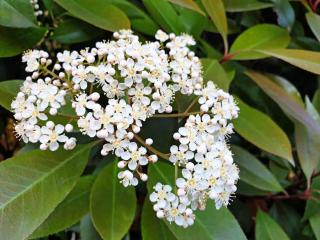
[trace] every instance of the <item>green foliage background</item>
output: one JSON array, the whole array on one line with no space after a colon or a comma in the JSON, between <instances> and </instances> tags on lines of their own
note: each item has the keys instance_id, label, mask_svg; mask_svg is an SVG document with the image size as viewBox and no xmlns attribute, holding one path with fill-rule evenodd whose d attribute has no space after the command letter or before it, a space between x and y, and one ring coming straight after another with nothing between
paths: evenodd
<instances>
[{"instance_id":1,"label":"green foliage background","mask_svg":"<svg viewBox=\"0 0 320 240\"><path fill-rule=\"evenodd\" d=\"M34 239L80 239L84 240L151 239L185 240L192 239L211 240L254 239L260 240L295 239L320 239L320 80L320 0L312 0L124 0L43 0L38 2L45 15L35 18L32 6L28 0L0 0L0 119L0 156L2 161L0 165L0 239L11 240ZM230 139L235 160L240 169L240 179L236 196L228 209L216 210L210 203L205 211L196 213L197 217L194 225L187 229L182 229L156 218L146 195L156 181L171 183L174 179L174 169L163 161L148 167L149 180L147 185L137 188L124 188L118 183L116 163L113 155L103 159L99 154L99 143L88 144L85 138L80 139L83 144L67 154L62 149L56 152L38 151L34 145L21 145L14 137L12 131L13 122L10 105L22 81L25 77L24 66L20 61L22 52L29 48L39 48L53 53L66 49L78 49L88 46L93 46L96 41L110 38L113 31L130 27L144 40L152 39L152 35L160 28L168 32L191 34L198 43L194 50L203 62L205 81L212 80L220 87L236 96L240 109L240 117L234 123L236 133ZM168 152L173 132L178 128L178 119L150 119L141 133L155 138L155 147ZM192 101L192 97L177 96L175 103L177 111L184 112Z\"/></svg>"}]
</instances>

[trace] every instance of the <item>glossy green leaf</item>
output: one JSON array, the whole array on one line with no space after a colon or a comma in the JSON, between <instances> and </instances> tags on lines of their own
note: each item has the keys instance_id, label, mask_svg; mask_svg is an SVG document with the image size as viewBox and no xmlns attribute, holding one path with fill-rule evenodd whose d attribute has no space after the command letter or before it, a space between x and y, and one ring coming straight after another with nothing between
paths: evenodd
<instances>
[{"instance_id":1,"label":"glossy green leaf","mask_svg":"<svg viewBox=\"0 0 320 240\"><path fill-rule=\"evenodd\" d=\"M307 14L306 12L306 18L309 25L309 26L314 34L318 40L319 42L320 40L320 15L317 14L312 12L308 12Z\"/></svg>"},{"instance_id":2,"label":"glossy green leaf","mask_svg":"<svg viewBox=\"0 0 320 240\"><path fill-rule=\"evenodd\" d=\"M37 150L22 154L7 160L0 164L0 208L1 212L0 219L0 226L1 238L5 239L16 240L26 239L49 215L54 209L67 195L72 189L86 165L92 144L87 145L78 145L74 150L67 152L61 149L55 152Z\"/></svg>"},{"instance_id":3,"label":"glossy green leaf","mask_svg":"<svg viewBox=\"0 0 320 240\"><path fill-rule=\"evenodd\" d=\"M230 54L233 55L233 59L238 60L244 60L257 59L266 57L266 55L254 50L264 50L278 48L283 48L287 46L290 40L290 36L286 30L274 25L268 24L259 24L248 29L239 35L236 39L232 45L230 50Z\"/></svg>"},{"instance_id":4,"label":"glossy green leaf","mask_svg":"<svg viewBox=\"0 0 320 240\"><path fill-rule=\"evenodd\" d=\"M93 185L94 177L92 176L87 176L79 179L72 191L68 194L66 198L61 202L49 216L36 230L31 236L31 238L37 238L47 236L58 232L71 226L79 221L89 210L89 199L92 183Z\"/></svg>"},{"instance_id":5,"label":"glossy green leaf","mask_svg":"<svg viewBox=\"0 0 320 240\"><path fill-rule=\"evenodd\" d=\"M2 96L0 99L0 105L6 109L9 110L11 110L11 102L13 101L20 89L20 87L23 82L23 80L7 80L9 81L4 81L0 82L0 96Z\"/></svg>"},{"instance_id":6,"label":"glossy green leaf","mask_svg":"<svg viewBox=\"0 0 320 240\"><path fill-rule=\"evenodd\" d=\"M113 163L108 165L101 171L93 185L90 200L90 205L92 220L97 230L103 239L114 240L119 240L123 238L129 229L135 217L136 205L136 195L133 187L129 187L125 188L119 181L117 176L118 172L117 162L115 159Z\"/></svg>"},{"instance_id":7,"label":"glossy green leaf","mask_svg":"<svg viewBox=\"0 0 320 240\"><path fill-rule=\"evenodd\" d=\"M35 47L39 42L41 42L44 36L47 31L47 29L43 27L39 28L10 28L0 27L0 57L9 57L17 55L23 52L24 50Z\"/></svg>"},{"instance_id":8,"label":"glossy green leaf","mask_svg":"<svg viewBox=\"0 0 320 240\"><path fill-rule=\"evenodd\" d=\"M232 150L234 157L234 159L239 168L240 172L240 178L242 181L259 189L267 191L276 192L282 191L283 189L277 180L267 168L254 156L247 151L240 147L233 145Z\"/></svg>"},{"instance_id":9,"label":"glossy green leaf","mask_svg":"<svg viewBox=\"0 0 320 240\"><path fill-rule=\"evenodd\" d=\"M201 0L202 3L205 9L213 22L221 35L224 41L225 47L229 44L227 42L228 26L227 19L224 7L223 1L221 0L214 0L216 1L208 0Z\"/></svg>"},{"instance_id":10,"label":"glossy green leaf","mask_svg":"<svg viewBox=\"0 0 320 240\"><path fill-rule=\"evenodd\" d=\"M197 12L205 16L205 14L197 4L194 0L168 0L173 3L181 6L192 10Z\"/></svg>"},{"instance_id":11,"label":"glossy green leaf","mask_svg":"<svg viewBox=\"0 0 320 240\"><path fill-rule=\"evenodd\" d=\"M276 155L284 158L294 164L291 152L292 151L290 142L288 138L281 128L267 115L251 107L237 98L238 106L240 109L240 113L239 118L233 121L234 126L236 131L244 138L253 144L266 151Z\"/></svg>"},{"instance_id":12,"label":"glossy green leaf","mask_svg":"<svg viewBox=\"0 0 320 240\"><path fill-rule=\"evenodd\" d=\"M273 5L273 4L268 2L264 2L257 0L240 0L242 1L236 0L224 0L224 5L226 9L226 11L231 12L241 12L257 10L272 7Z\"/></svg>"},{"instance_id":13,"label":"glossy green leaf","mask_svg":"<svg viewBox=\"0 0 320 240\"><path fill-rule=\"evenodd\" d=\"M204 82L212 81L220 88L226 91L229 89L229 84L230 86L231 81L228 77L227 74L224 69L217 60L213 59L205 58L206 59L201 59L201 61L203 68L203 74Z\"/></svg>"},{"instance_id":14,"label":"glossy green leaf","mask_svg":"<svg viewBox=\"0 0 320 240\"><path fill-rule=\"evenodd\" d=\"M212 239L217 240L226 240L224 239L233 240L238 240L247 239L236 220L227 208L215 209L214 205L211 201L207 201L207 206L205 211L196 211L196 216L195 223L191 226L186 229L179 227L172 223L165 222L167 226L174 235L178 240L193 240L195 239L208 240ZM169 184L173 186L174 180L174 168L171 164L160 162L156 164L149 166L148 173L149 177L148 182L148 191L151 192L153 191L153 186L158 182Z\"/></svg>"},{"instance_id":15,"label":"glossy green leaf","mask_svg":"<svg viewBox=\"0 0 320 240\"><path fill-rule=\"evenodd\" d=\"M284 90L277 84L272 81L269 77L260 73L253 71L247 71L246 74L271 98L273 99L286 114L309 128L311 132L320 133L320 127L319 125L296 100L296 99Z\"/></svg>"},{"instance_id":16,"label":"glossy green leaf","mask_svg":"<svg viewBox=\"0 0 320 240\"><path fill-rule=\"evenodd\" d=\"M144 203L142 212L141 221L141 225L142 239L145 240L174 240L176 239L164 222L164 221L156 217L155 212L152 207L151 203L147 198Z\"/></svg>"},{"instance_id":17,"label":"glossy green leaf","mask_svg":"<svg viewBox=\"0 0 320 240\"><path fill-rule=\"evenodd\" d=\"M296 49L278 49L262 50L262 49L258 51L264 54L278 58L295 66L316 74L320 74L320 52L309 51Z\"/></svg>"},{"instance_id":18,"label":"glossy green leaf","mask_svg":"<svg viewBox=\"0 0 320 240\"><path fill-rule=\"evenodd\" d=\"M240 179L238 183L237 184L237 193L242 195L249 196L266 196L270 194L270 191L266 191L256 188L251 185L248 184Z\"/></svg>"},{"instance_id":19,"label":"glossy green leaf","mask_svg":"<svg viewBox=\"0 0 320 240\"><path fill-rule=\"evenodd\" d=\"M136 6L133 2L121 0L106 0L109 2L118 7L127 15L130 20L133 29L140 32L150 35L154 35L155 33L158 29L159 28L156 23L152 20L150 16L146 14L143 10Z\"/></svg>"},{"instance_id":20,"label":"glossy green leaf","mask_svg":"<svg viewBox=\"0 0 320 240\"><path fill-rule=\"evenodd\" d=\"M31 1L19 0L1 0L0 3L0 25L8 27L25 28L32 27L36 27L36 19L34 13L34 11L30 2Z\"/></svg>"},{"instance_id":21,"label":"glossy green leaf","mask_svg":"<svg viewBox=\"0 0 320 240\"><path fill-rule=\"evenodd\" d=\"M58 4L64 8L74 16L95 26L109 31L117 31L121 29L126 29L130 28L130 22L126 15L117 7L111 4L106 3L104 0L96 0L93 4L91 0L55 0Z\"/></svg>"},{"instance_id":22,"label":"glossy green leaf","mask_svg":"<svg viewBox=\"0 0 320 240\"><path fill-rule=\"evenodd\" d=\"M51 37L52 39L64 44L69 44L78 43L96 38L98 36L103 34L103 30L96 28L89 24L85 22L83 22L77 19L72 18L70 19L66 19L61 22L58 27L54 29L53 34Z\"/></svg>"},{"instance_id":23,"label":"glossy green leaf","mask_svg":"<svg viewBox=\"0 0 320 240\"><path fill-rule=\"evenodd\" d=\"M171 4L166 0L156 0L158 1L150 0L143 0L144 5L150 14L157 23L168 32L173 32L177 34L178 34L184 31L184 27L180 21L178 21L178 17L177 13Z\"/></svg>"},{"instance_id":24,"label":"glossy green leaf","mask_svg":"<svg viewBox=\"0 0 320 240\"><path fill-rule=\"evenodd\" d=\"M310 218L309 220L312 230L315 235L317 240L320 240L320 227L319 229L320 223L320 215L319 213L315 215Z\"/></svg>"},{"instance_id":25,"label":"glossy green leaf","mask_svg":"<svg viewBox=\"0 0 320 240\"><path fill-rule=\"evenodd\" d=\"M283 230L278 224L278 223L265 213L260 210L259 209L256 217L255 238L257 240L280 240L278 239L285 240L289 240L289 238L285 232Z\"/></svg>"}]
</instances>

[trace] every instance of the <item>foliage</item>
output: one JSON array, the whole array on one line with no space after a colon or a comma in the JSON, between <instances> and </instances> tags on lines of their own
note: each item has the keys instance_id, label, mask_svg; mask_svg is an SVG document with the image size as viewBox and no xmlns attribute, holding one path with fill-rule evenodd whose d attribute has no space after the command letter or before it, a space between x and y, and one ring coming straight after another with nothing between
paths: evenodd
<instances>
[{"instance_id":1,"label":"foliage","mask_svg":"<svg viewBox=\"0 0 320 240\"><path fill-rule=\"evenodd\" d=\"M215 239L320 239L319 225L320 221L319 185L320 136L320 1L258 0L104 0L39 0L39 6L43 14L34 15L36 8L29 0L2 0L0 4L0 118L0 159L4 161L0 165L0 232L2 238L11 240L36 239L68 239L72 236L83 240L114 239ZM145 41L151 40L159 27L167 32L191 34L197 43L193 50L202 60L204 81L212 80L219 87L235 95L240 109L239 119L233 121L236 133L229 139L235 160L240 170L240 179L236 195L229 208L217 210L210 203L205 211L197 211L195 224L191 228L183 229L155 217L149 197L156 182L173 183L176 174L171 166L163 159L156 164L148 167L149 183L136 188L124 188L118 183L115 157L111 155L103 158L99 152L102 146L100 142L88 143L88 138L78 133L74 133L82 144L70 152L63 150L55 152L35 150L33 144L18 144L12 133L13 124L10 103L19 90L20 80L25 78L24 67L20 60L22 52L30 48L43 49L53 54L66 49L79 49L85 46L93 46L95 42L110 38L112 32L130 27ZM185 119L181 116L176 118L152 118L145 123L140 135L154 138L154 147L162 152L169 152L169 147L173 142L172 135ZM194 96L177 95L174 102L174 112L179 113L193 112ZM56 121L69 122L67 108L67 114L56 116Z\"/></svg>"}]
</instances>

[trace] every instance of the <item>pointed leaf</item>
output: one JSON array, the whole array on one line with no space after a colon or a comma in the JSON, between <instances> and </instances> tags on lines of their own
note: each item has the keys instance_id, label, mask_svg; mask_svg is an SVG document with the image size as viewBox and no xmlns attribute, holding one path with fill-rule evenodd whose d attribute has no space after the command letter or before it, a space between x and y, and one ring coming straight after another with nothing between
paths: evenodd
<instances>
[{"instance_id":1,"label":"pointed leaf","mask_svg":"<svg viewBox=\"0 0 320 240\"><path fill-rule=\"evenodd\" d=\"M240 178L242 181L259 189L267 191L276 192L282 191L283 189L277 180L267 168L254 156L247 151L240 147L233 145L232 147L232 151L234 155L234 159L238 166L240 171Z\"/></svg>"},{"instance_id":2,"label":"pointed leaf","mask_svg":"<svg viewBox=\"0 0 320 240\"><path fill-rule=\"evenodd\" d=\"M122 239L129 229L135 217L136 205L136 195L133 186L125 188L119 181L117 176L118 172L117 162L115 159L113 163L108 165L101 171L93 185L90 200L90 205L92 220L97 230L103 239L114 240Z\"/></svg>"},{"instance_id":3,"label":"pointed leaf","mask_svg":"<svg viewBox=\"0 0 320 240\"><path fill-rule=\"evenodd\" d=\"M213 59L205 58L206 59L201 59L201 62L203 66L203 74L204 82L212 81L220 88L226 91L229 89L229 84L230 86L231 81L228 77L227 74L224 69L217 60Z\"/></svg>"},{"instance_id":4,"label":"pointed leaf","mask_svg":"<svg viewBox=\"0 0 320 240\"><path fill-rule=\"evenodd\" d=\"M309 25L312 31L318 40L319 42L320 40L320 15L316 15L318 14L312 12L308 12L306 15L306 18Z\"/></svg>"},{"instance_id":5,"label":"pointed leaf","mask_svg":"<svg viewBox=\"0 0 320 240\"><path fill-rule=\"evenodd\" d=\"M221 0L213 0L215 1L209 0L201 0L202 3L205 8L205 9L213 22L224 40L225 46L227 46L227 42L228 26L227 19L224 7L223 1Z\"/></svg>"},{"instance_id":6,"label":"pointed leaf","mask_svg":"<svg viewBox=\"0 0 320 240\"><path fill-rule=\"evenodd\" d=\"M320 53L318 52L304 50L292 49L271 49L269 50L261 50L257 51L260 52L264 54L278 58L295 66L316 74L320 74Z\"/></svg>"},{"instance_id":7,"label":"pointed leaf","mask_svg":"<svg viewBox=\"0 0 320 240\"><path fill-rule=\"evenodd\" d=\"M233 121L234 126L236 131L244 138L253 144L266 151L286 159L293 164L292 151L290 142L288 138L281 128L267 115L251 107L243 102L239 99L237 99L238 105L240 109L240 113L239 118Z\"/></svg>"},{"instance_id":8,"label":"pointed leaf","mask_svg":"<svg viewBox=\"0 0 320 240\"><path fill-rule=\"evenodd\" d=\"M274 4L267 2L262 2L258 0L240 0L242 1L236 0L225 0L223 1L227 12L241 12L257 10L272 7L273 5Z\"/></svg>"},{"instance_id":9,"label":"pointed leaf","mask_svg":"<svg viewBox=\"0 0 320 240\"><path fill-rule=\"evenodd\" d=\"M79 18L97 27L110 31L117 31L121 29L126 29L130 28L130 22L126 15L117 7L111 4L106 3L104 0L96 0L93 4L91 0L55 0L58 4L64 8L69 12L75 17Z\"/></svg>"},{"instance_id":10,"label":"pointed leaf","mask_svg":"<svg viewBox=\"0 0 320 240\"><path fill-rule=\"evenodd\" d=\"M290 36L286 30L274 25L268 24L259 24L248 29L239 35L232 45L229 53L234 55L233 59L238 60L242 60L257 59L266 57L266 55L254 50L264 50L278 48L283 48L287 46L290 40Z\"/></svg>"},{"instance_id":11,"label":"pointed leaf","mask_svg":"<svg viewBox=\"0 0 320 240\"><path fill-rule=\"evenodd\" d=\"M74 150L67 152L61 149L55 152L37 150L16 156L0 164L0 226L1 238L5 239L16 240L26 239L49 215L54 209L66 196L74 186L78 178L82 172L88 160L89 152L93 144L78 146Z\"/></svg>"},{"instance_id":12,"label":"pointed leaf","mask_svg":"<svg viewBox=\"0 0 320 240\"><path fill-rule=\"evenodd\" d=\"M205 16L205 14L197 4L194 0L168 0L173 3L181 6L195 11Z\"/></svg>"},{"instance_id":13,"label":"pointed leaf","mask_svg":"<svg viewBox=\"0 0 320 240\"><path fill-rule=\"evenodd\" d=\"M259 209L256 218L255 239L258 240L280 240L278 239L285 240L289 240L289 238L287 235L279 225L270 217L265 213L260 210Z\"/></svg>"}]
</instances>

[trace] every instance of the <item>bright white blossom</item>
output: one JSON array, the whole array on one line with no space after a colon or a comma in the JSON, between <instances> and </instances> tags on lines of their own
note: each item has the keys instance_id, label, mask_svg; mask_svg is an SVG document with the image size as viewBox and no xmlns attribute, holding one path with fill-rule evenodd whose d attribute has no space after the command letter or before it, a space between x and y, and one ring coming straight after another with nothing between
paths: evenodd
<instances>
[{"instance_id":1,"label":"bright white blossom","mask_svg":"<svg viewBox=\"0 0 320 240\"><path fill-rule=\"evenodd\" d=\"M114 33L114 40L97 42L94 48L87 48L80 51L64 51L56 54L55 63L49 58L49 54L41 50L27 51L21 60L26 63L26 72L31 74L25 80L11 106L17 123L15 129L17 136L25 142L40 143L40 149L55 151L62 145L67 151L76 147L77 141L72 132L79 132L90 138L97 138L103 141L101 155L114 154L119 160L117 165L121 170L118 174L119 181L125 186L136 186L140 180L145 181L149 178L145 173L147 164L157 162L158 158L152 150L153 138L142 139L139 135L145 121L155 114L171 113L175 109L173 105L177 92L186 95L199 97L200 112L186 117L173 137L177 141L170 149L170 153L167 158L182 171L175 183L177 188L160 183L156 184L150 198L157 216L184 227L192 225L195 219L194 210L205 209L207 201L213 199L217 208L228 205L232 196L236 190L236 183L239 177L239 172L233 161L232 154L227 144L228 135L234 131L230 121L238 116L238 108L232 96L216 87L212 81L203 84L201 61L189 47L196 43L191 36L184 34L177 36L173 34L167 34L161 30L156 33L154 42L142 42L129 30L123 30ZM52 120L66 118L66 124L56 123Z\"/></svg>"}]
</instances>

